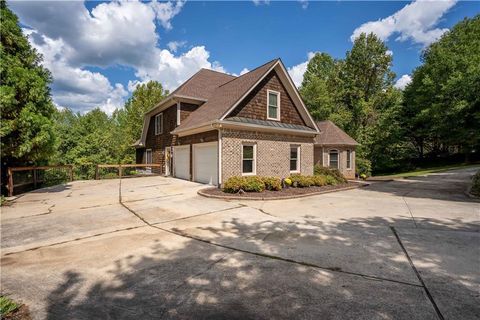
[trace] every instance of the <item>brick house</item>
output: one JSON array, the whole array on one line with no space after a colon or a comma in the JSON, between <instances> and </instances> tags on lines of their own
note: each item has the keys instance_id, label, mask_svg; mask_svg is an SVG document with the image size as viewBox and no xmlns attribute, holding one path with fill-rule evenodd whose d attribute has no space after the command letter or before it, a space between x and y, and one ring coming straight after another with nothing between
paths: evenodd
<instances>
[{"instance_id":1,"label":"brick house","mask_svg":"<svg viewBox=\"0 0 480 320\"><path fill-rule=\"evenodd\" d=\"M293 173L308 175L313 174L315 137L320 133L280 59L276 59L238 77L206 69L202 69L185 82L157 105L145 114L142 136L136 143L136 163L158 163L163 165L158 173L208 184L220 185L232 176L250 175L286 177Z\"/></svg>"},{"instance_id":2,"label":"brick house","mask_svg":"<svg viewBox=\"0 0 480 320\"><path fill-rule=\"evenodd\" d=\"M325 167L338 168L347 179L355 179L355 151L358 144L357 142L332 122L327 120L316 123L320 133L315 139L314 152L314 160L315 164L319 164Z\"/></svg>"}]
</instances>

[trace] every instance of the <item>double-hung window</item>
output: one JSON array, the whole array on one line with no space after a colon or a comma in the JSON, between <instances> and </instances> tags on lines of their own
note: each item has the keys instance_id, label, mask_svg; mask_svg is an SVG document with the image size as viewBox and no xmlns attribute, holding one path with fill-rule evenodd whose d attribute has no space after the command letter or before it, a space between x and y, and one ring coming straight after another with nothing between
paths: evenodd
<instances>
[{"instance_id":1,"label":"double-hung window","mask_svg":"<svg viewBox=\"0 0 480 320\"><path fill-rule=\"evenodd\" d=\"M300 146L290 146L290 172L300 172Z\"/></svg>"},{"instance_id":2,"label":"double-hung window","mask_svg":"<svg viewBox=\"0 0 480 320\"><path fill-rule=\"evenodd\" d=\"M351 169L351 150L347 150L347 161L346 165L347 169Z\"/></svg>"},{"instance_id":3,"label":"double-hung window","mask_svg":"<svg viewBox=\"0 0 480 320\"><path fill-rule=\"evenodd\" d=\"M163 113L162 113L155 115L155 135L158 135L163 133Z\"/></svg>"},{"instance_id":4,"label":"double-hung window","mask_svg":"<svg viewBox=\"0 0 480 320\"><path fill-rule=\"evenodd\" d=\"M329 153L329 167L332 168L339 168L339 154L337 150L330 150Z\"/></svg>"},{"instance_id":5,"label":"double-hung window","mask_svg":"<svg viewBox=\"0 0 480 320\"><path fill-rule=\"evenodd\" d=\"M256 169L256 145L254 144L243 144L242 147L242 174L245 175L255 175Z\"/></svg>"},{"instance_id":6,"label":"double-hung window","mask_svg":"<svg viewBox=\"0 0 480 320\"><path fill-rule=\"evenodd\" d=\"M280 120L280 93L275 91L267 90L267 119L272 120Z\"/></svg>"}]
</instances>

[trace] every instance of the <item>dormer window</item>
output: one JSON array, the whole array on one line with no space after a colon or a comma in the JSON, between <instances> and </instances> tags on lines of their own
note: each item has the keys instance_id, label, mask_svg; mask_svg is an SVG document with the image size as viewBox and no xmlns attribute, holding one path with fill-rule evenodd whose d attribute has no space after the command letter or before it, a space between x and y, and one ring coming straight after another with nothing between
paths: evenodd
<instances>
[{"instance_id":1,"label":"dormer window","mask_svg":"<svg viewBox=\"0 0 480 320\"><path fill-rule=\"evenodd\" d=\"M269 90L267 90L267 119L270 120L275 120L279 121L280 119L280 92Z\"/></svg>"},{"instance_id":2,"label":"dormer window","mask_svg":"<svg viewBox=\"0 0 480 320\"><path fill-rule=\"evenodd\" d=\"M163 113L162 113L155 115L155 135L158 135L163 133Z\"/></svg>"}]
</instances>

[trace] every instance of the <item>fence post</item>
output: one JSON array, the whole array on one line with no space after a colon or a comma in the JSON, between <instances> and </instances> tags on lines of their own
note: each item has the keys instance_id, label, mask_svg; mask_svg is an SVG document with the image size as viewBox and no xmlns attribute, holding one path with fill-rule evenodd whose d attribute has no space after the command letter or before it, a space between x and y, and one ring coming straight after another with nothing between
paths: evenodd
<instances>
[{"instance_id":1,"label":"fence post","mask_svg":"<svg viewBox=\"0 0 480 320\"><path fill-rule=\"evenodd\" d=\"M95 180L98 180L99 178L99 168L97 163L95 171Z\"/></svg>"},{"instance_id":2,"label":"fence post","mask_svg":"<svg viewBox=\"0 0 480 320\"><path fill-rule=\"evenodd\" d=\"M69 165L70 177L70 181L73 181L73 165Z\"/></svg>"},{"instance_id":3,"label":"fence post","mask_svg":"<svg viewBox=\"0 0 480 320\"><path fill-rule=\"evenodd\" d=\"M8 193L9 197L13 196L13 173L11 168L8 168L7 172L8 176Z\"/></svg>"},{"instance_id":4,"label":"fence post","mask_svg":"<svg viewBox=\"0 0 480 320\"><path fill-rule=\"evenodd\" d=\"M122 166L120 163L119 168L119 177L121 180L122 176Z\"/></svg>"}]
</instances>

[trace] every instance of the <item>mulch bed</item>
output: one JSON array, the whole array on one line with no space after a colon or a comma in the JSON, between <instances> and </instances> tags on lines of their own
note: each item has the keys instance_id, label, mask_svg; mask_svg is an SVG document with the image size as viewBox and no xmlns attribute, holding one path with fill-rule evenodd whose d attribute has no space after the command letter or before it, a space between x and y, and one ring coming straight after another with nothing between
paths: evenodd
<instances>
[{"instance_id":1,"label":"mulch bed","mask_svg":"<svg viewBox=\"0 0 480 320\"><path fill-rule=\"evenodd\" d=\"M279 191L270 191L266 190L262 192L227 193L218 188L210 188L199 190L198 193L203 196L212 198L231 199L265 200L274 200L298 198L313 195L338 191L352 189L367 185L366 183L348 182L349 183L339 184L334 186L330 185L319 187L315 186L304 188L285 188Z\"/></svg>"}]
</instances>

